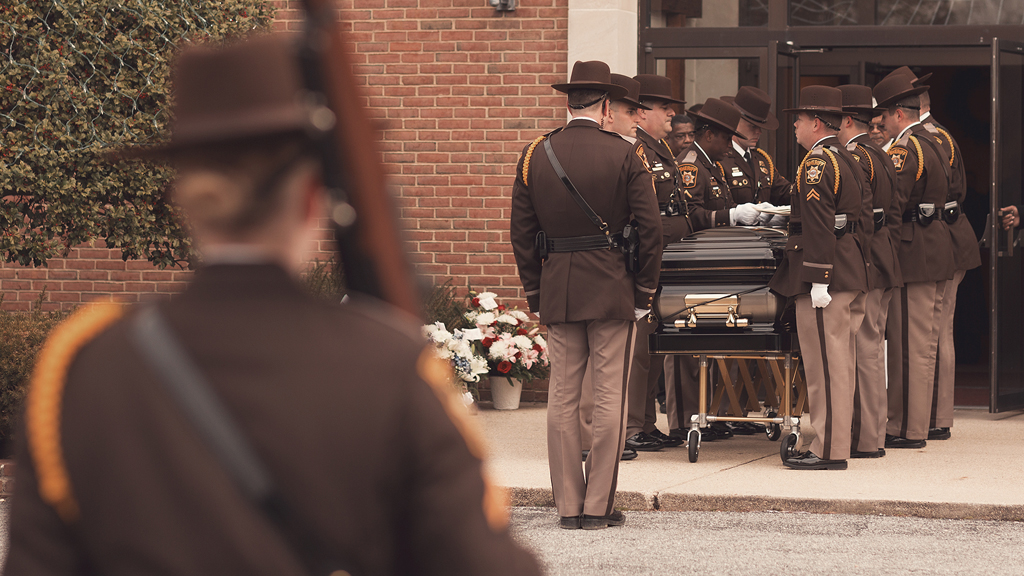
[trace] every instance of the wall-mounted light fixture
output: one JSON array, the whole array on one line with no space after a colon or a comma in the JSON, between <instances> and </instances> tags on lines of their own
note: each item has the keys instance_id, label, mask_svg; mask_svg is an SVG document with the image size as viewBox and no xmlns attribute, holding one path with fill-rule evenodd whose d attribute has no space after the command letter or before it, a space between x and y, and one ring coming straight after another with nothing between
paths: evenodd
<instances>
[{"instance_id":1,"label":"wall-mounted light fixture","mask_svg":"<svg viewBox=\"0 0 1024 576\"><path fill-rule=\"evenodd\" d=\"M516 0L488 0L489 4L493 7L498 11L514 11L516 8Z\"/></svg>"}]
</instances>

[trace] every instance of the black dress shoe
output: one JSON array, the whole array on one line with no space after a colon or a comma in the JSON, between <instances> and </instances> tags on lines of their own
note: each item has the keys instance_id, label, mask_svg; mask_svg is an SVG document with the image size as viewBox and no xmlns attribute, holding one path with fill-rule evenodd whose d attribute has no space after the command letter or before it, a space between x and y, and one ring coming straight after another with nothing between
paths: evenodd
<instances>
[{"instance_id":1,"label":"black dress shoe","mask_svg":"<svg viewBox=\"0 0 1024 576\"><path fill-rule=\"evenodd\" d=\"M735 435L754 435L760 433L764 433L765 429L763 424L748 422L731 422L727 424Z\"/></svg>"},{"instance_id":2,"label":"black dress shoe","mask_svg":"<svg viewBox=\"0 0 1024 576\"><path fill-rule=\"evenodd\" d=\"M734 434L731 428L724 422L713 422L709 426L714 432L719 439L725 439L732 438Z\"/></svg>"},{"instance_id":3,"label":"black dress shoe","mask_svg":"<svg viewBox=\"0 0 1024 576\"><path fill-rule=\"evenodd\" d=\"M883 457L885 453L884 449L880 449L876 451L861 451L851 450L850 458L855 458L859 459L864 458L878 458Z\"/></svg>"},{"instance_id":4,"label":"black dress shoe","mask_svg":"<svg viewBox=\"0 0 1024 576\"><path fill-rule=\"evenodd\" d=\"M638 432L625 441L625 447L637 451L657 451L665 447L662 441L644 432Z\"/></svg>"},{"instance_id":5,"label":"black dress shoe","mask_svg":"<svg viewBox=\"0 0 1024 576\"><path fill-rule=\"evenodd\" d=\"M656 428L648 434L661 441L666 448L671 447L676 447L681 445L685 442L684 438L677 436L670 436L665 434Z\"/></svg>"},{"instance_id":6,"label":"black dress shoe","mask_svg":"<svg viewBox=\"0 0 1024 576\"><path fill-rule=\"evenodd\" d=\"M631 460L637 458L637 454L636 451L625 447L619 459L623 461ZM588 450L582 450L582 460L586 461L590 451Z\"/></svg>"},{"instance_id":7,"label":"black dress shoe","mask_svg":"<svg viewBox=\"0 0 1024 576\"><path fill-rule=\"evenodd\" d=\"M796 456L789 458L784 461L785 466L799 470L846 470L848 465L846 460L828 460L820 458L811 452L807 451Z\"/></svg>"},{"instance_id":8,"label":"black dress shoe","mask_svg":"<svg viewBox=\"0 0 1024 576\"><path fill-rule=\"evenodd\" d=\"M659 406L659 412L663 414L667 414L667 409L665 399L658 397L657 402Z\"/></svg>"},{"instance_id":9,"label":"black dress shoe","mask_svg":"<svg viewBox=\"0 0 1024 576\"><path fill-rule=\"evenodd\" d=\"M582 516L570 516L568 517L560 517L559 524L560 529L581 529Z\"/></svg>"},{"instance_id":10,"label":"black dress shoe","mask_svg":"<svg viewBox=\"0 0 1024 576\"><path fill-rule=\"evenodd\" d=\"M885 441L885 448L902 448L911 449L924 448L926 445L926 440L913 440L888 434L886 434Z\"/></svg>"},{"instance_id":11,"label":"black dress shoe","mask_svg":"<svg viewBox=\"0 0 1024 576\"><path fill-rule=\"evenodd\" d=\"M581 526L584 530L593 530L606 528L610 526L622 526L625 522L624 514L620 511L614 511L606 516L593 516L584 514L582 517Z\"/></svg>"},{"instance_id":12,"label":"black dress shoe","mask_svg":"<svg viewBox=\"0 0 1024 576\"><path fill-rule=\"evenodd\" d=\"M933 428L929 429L928 440L945 440L951 437L950 427L943 427L941 428Z\"/></svg>"}]
</instances>

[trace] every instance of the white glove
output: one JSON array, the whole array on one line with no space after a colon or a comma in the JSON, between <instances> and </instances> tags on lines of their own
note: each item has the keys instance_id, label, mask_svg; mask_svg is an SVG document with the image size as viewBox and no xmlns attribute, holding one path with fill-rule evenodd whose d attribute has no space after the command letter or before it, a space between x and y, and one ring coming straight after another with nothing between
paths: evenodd
<instances>
[{"instance_id":1,"label":"white glove","mask_svg":"<svg viewBox=\"0 0 1024 576\"><path fill-rule=\"evenodd\" d=\"M773 214L764 212L760 212L757 218L756 225L765 226L769 223L773 216ZM763 202L756 205L756 208L759 210L769 209L774 207L771 203L767 202Z\"/></svg>"},{"instance_id":2,"label":"white glove","mask_svg":"<svg viewBox=\"0 0 1024 576\"><path fill-rule=\"evenodd\" d=\"M766 224L766 226L773 227L784 227L788 224L789 217L784 215L774 215Z\"/></svg>"},{"instance_id":3,"label":"white glove","mask_svg":"<svg viewBox=\"0 0 1024 576\"><path fill-rule=\"evenodd\" d=\"M650 313L650 309L644 309L634 308L634 312L637 320L638 321L642 319Z\"/></svg>"},{"instance_id":4,"label":"white glove","mask_svg":"<svg viewBox=\"0 0 1024 576\"><path fill-rule=\"evenodd\" d=\"M828 293L828 284L812 283L810 294L811 297L812 307L817 308L825 308L831 301L831 297Z\"/></svg>"},{"instance_id":5,"label":"white glove","mask_svg":"<svg viewBox=\"0 0 1024 576\"><path fill-rule=\"evenodd\" d=\"M755 223L759 214L753 203L745 203L730 209L729 213L730 223L731 226L740 225L749 226Z\"/></svg>"}]
</instances>

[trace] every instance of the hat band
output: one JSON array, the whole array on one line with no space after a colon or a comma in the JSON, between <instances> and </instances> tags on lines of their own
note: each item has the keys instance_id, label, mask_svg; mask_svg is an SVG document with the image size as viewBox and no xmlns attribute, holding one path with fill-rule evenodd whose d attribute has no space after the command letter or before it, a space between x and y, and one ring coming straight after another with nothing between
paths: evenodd
<instances>
[{"instance_id":1,"label":"hat band","mask_svg":"<svg viewBox=\"0 0 1024 576\"><path fill-rule=\"evenodd\" d=\"M748 120L751 120L758 123L763 123L767 121L767 117L760 118L749 112L734 102L734 106L740 111L742 116Z\"/></svg>"}]
</instances>

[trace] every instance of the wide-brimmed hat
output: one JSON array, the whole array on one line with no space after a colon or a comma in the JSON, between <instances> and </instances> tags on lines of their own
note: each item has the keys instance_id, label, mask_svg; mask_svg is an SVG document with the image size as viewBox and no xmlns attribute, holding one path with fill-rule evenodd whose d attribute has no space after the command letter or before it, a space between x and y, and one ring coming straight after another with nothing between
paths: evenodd
<instances>
[{"instance_id":1,"label":"wide-brimmed hat","mask_svg":"<svg viewBox=\"0 0 1024 576\"><path fill-rule=\"evenodd\" d=\"M710 124L735 136L744 137L736 130L741 116L739 110L732 105L720 99L714 98L709 98L698 112L691 115L706 124Z\"/></svg>"},{"instance_id":2,"label":"wide-brimmed hat","mask_svg":"<svg viewBox=\"0 0 1024 576\"><path fill-rule=\"evenodd\" d=\"M606 63L599 61L576 61L573 67L569 82L550 85L556 90L565 93L574 90L586 89L606 92L611 100L618 99L627 94L626 88L612 83L610 69Z\"/></svg>"},{"instance_id":3,"label":"wide-brimmed hat","mask_svg":"<svg viewBox=\"0 0 1024 576\"><path fill-rule=\"evenodd\" d=\"M873 89L872 93L877 102L878 108L885 109L905 98L919 95L928 90L929 86L924 85L915 87L912 83L911 77L903 74L890 74L876 85Z\"/></svg>"},{"instance_id":4,"label":"wide-brimmed hat","mask_svg":"<svg viewBox=\"0 0 1024 576\"><path fill-rule=\"evenodd\" d=\"M866 114L874 116L878 113L873 103L872 92L871 88L861 85L850 84L838 86L838 88L842 93L843 111L851 112L855 114Z\"/></svg>"},{"instance_id":5,"label":"wide-brimmed hat","mask_svg":"<svg viewBox=\"0 0 1024 576\"><path fill-rule=\"evenodd\" d=\"M167 157L191 148L244 141L294 132L314 133L319 110L302 99L303 85L296 45L292 36L269 34L230 45L217 47L202 46L187 48L179 55L172 72L173 99L171 128L169 141L162 145L121 149L108 155L110 159Z\"/></svg>"},{"instance_id":6,"label":"wide-brimmed hat","mask_svg":"<svg viewBox=\"0 0 1024 576\"><path fill-rule=\"evenodd\" d=\"M775 130L779 125L779 121L770 111L772 103L768 94L757 88L749 86L743 86L738 91L732 103L740 111L743 118L755 125L768 130Z\"/></svg>"},{"instance_id":7,"label":"wide-brimmed hat","mask_svg":"<svg viewBox=\"0 0 1024 576\"><path fill-rule=\"evenodd\" d=\"M927 73L918 78L915 74L908 66L901 66L890 73L887 77L896 74L901 74L910 77L912 85L916 87L924 84L932 75L932 73Z\"/></svg>"},{"instance_id":8,"label":"wide-brimmed hat","mask_svg":"<svg viewBox=\"0 0 1024 576\"><path fill-rule=\"evenodd\" d=\"M854 115L843 110L843 97L841 91L833 87L816 85L802 88L800 92L800 100L797 108L785 109L785 113L823 113L841 115Z\"/></svg>"},{"instance_id":9,"label":"wide-brimmed hat","mask_svg":"<svg viewBox=\"0 0 1024 576\"><path fill-rule=\"evenodd\" d=\"M645 110L649 110L650 108L640 103L639 99L640 83L632 78L624 75L614 73L610 75L611 82L626 89L628 94L616 99Z\"/></svg>"},{"instance_id":10,"label":"wide-brimmed hat","mask_svg":"<svg viewBox=\"0 0 1024 576\"><path fill-rule=\"evenodd\" d=\"M640 83L640 100L659 100L670 103L685 104L685 101L677 99L672 96L672 81L668 77L651 74L641 74L633 77Z\"/></svg>"}]
</instances>

